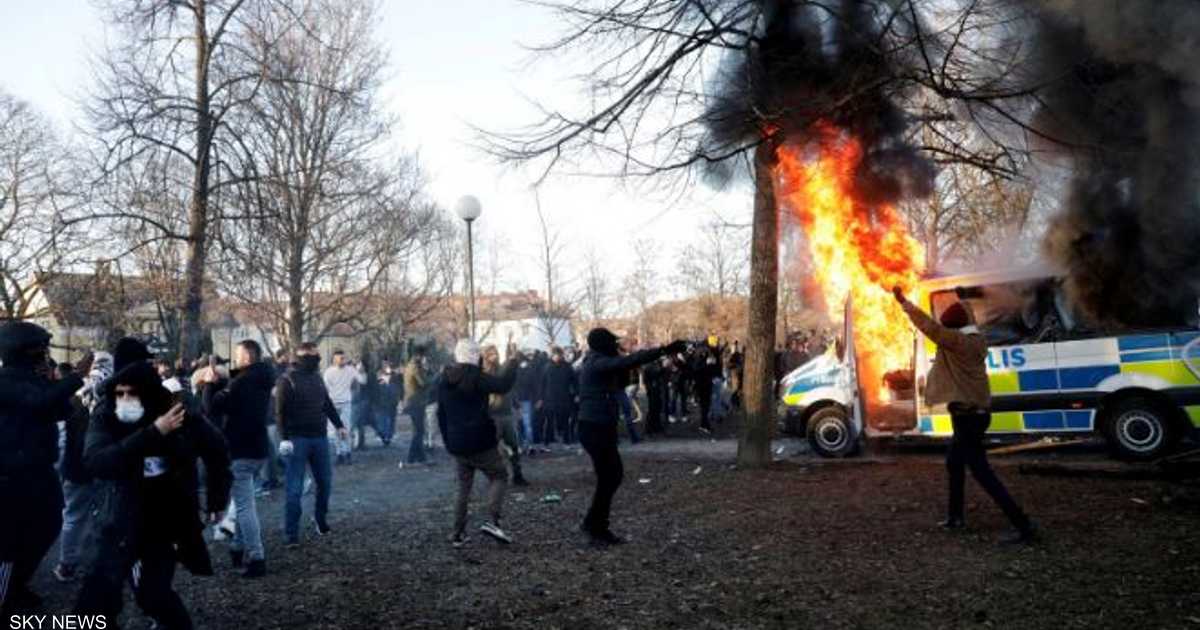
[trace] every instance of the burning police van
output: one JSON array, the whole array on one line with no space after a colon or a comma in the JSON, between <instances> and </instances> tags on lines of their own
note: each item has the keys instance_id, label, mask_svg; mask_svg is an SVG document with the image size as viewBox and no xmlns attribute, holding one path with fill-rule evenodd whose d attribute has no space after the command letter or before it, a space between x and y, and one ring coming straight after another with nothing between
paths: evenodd
<instances>
[{"instance_id":1,"label":"burning police van","mask_svg":"<svg viewBox=\"0 0 1200 630\"><path fill-rule=\"evenodd\" d=\"M915 302L936 319L955 300L968 302L990 346L986 367L994 401L990 435L1101 434L1119 458L1148 461L1167 454L1186 434L1200 427L1200 333L1195 316L1168 328L1132 330L1097 330L1086 327L1065 298L1060 278L1040 270L1012 270L928 279L919 285ZM845 349L833 349L787 375L782 382L783 429L806 435L815 451L826 456L847 456L857 451L860 438L915 436L946 438L952 434L950 418L943 406L931 407L923 398L925 383L937 347L914 330L912 369L888 372L879 384L860 383L851 316L846 318ZM867 386L878 387L878 395L864 396Z\"/></svg>"}]
</instances>

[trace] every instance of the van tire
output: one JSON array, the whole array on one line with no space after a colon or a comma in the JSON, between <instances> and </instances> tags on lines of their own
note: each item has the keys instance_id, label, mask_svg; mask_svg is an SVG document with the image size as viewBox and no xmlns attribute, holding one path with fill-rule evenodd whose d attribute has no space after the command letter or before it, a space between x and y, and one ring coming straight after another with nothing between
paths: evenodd
<instances>
[{"instance_id":1,"label":"van tire","mask_svg":"<svg viewBox=\"0 0 1200 630\"><path fill-rule=\"evenodd\" d=\"M1110 449L1117 458L1129 461L1149 461L1157 459L1169 453L1181 437L1173 418L1163 407L1146 397L1135 396L1120 399L1106 411L1102 431Z\"/></svg>"},{"instance_id":2,"label":"van tire","mask_svg":"<svg viewBox=\"0 0 1200 630\"><path fill-rule=\"evenodd\" d=\"M823 457L832 458L841 458L850 456L856 453L859 447L858 437L852 425L845 409L840 406L829 406L816 411L809 419L807 427L807 435L810 445L814 451Z\"/></svg>"}]
</instances>

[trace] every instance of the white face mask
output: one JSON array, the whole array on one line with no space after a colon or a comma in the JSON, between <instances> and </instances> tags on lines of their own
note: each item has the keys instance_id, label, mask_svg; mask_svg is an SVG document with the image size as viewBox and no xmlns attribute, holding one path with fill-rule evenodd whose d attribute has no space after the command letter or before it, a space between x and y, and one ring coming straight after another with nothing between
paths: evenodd
<instances>
[{"instance_id":1,"label":"white face mask","mask_svg":"<svg viewBox=\"0 0 1200 630\"><path fill-rule=\"evenodd\" d=\"M122 399L117 401L116 406L115 413L118 420L123 423L136 423L144 416L144 408L139 399Z\"/></svg>"}]
</instances>

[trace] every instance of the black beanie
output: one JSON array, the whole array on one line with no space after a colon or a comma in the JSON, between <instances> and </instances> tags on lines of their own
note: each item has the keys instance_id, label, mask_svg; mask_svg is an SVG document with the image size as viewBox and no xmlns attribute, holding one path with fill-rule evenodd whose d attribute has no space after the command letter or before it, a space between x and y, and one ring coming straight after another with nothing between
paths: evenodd
<instances>
[{"instance_id":1,"label":"black beanie","mask_svg":"<svg viewBox=\"0 0 1200 630\"><path fill-rule=\"evenodd\" d=\"M152 355L144 344L136 339L131 337L124 337L118 341L113 350L113 367L114 373L120 372L126 367L134 363L151 359Z\"/></svg>"},{"instance_id":2,"label":"black beanie","mask_svg":"<svg viewBox=\"0 0 1200 630\"><path fill-rule=\"evenodd\" d=\"M7 366L13 367L26 361L26 353L31 350L47 347L52 335L39 325L24 321L10 321L0 324L0 360Z\"/></svg>"}]
</instances>

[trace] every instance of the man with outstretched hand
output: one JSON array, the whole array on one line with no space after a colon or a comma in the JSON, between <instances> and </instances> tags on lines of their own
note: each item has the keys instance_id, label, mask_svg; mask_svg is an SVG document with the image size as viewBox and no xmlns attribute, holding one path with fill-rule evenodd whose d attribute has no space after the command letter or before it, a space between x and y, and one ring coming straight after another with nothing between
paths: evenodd
<instances>
[{"instance_id":1,"label":"man with outstretched hand","mask_svg":"<svg viewBox=\"0 0 1200 630\"><path fill-rule=\"evenodd\" d=\"M930 405L945 404L951 417L953 436L946 460L949 477L949 494L948 517L941 525L949 530L965 528L964 497L965 468L969 468L977 481L1008 517L1016 530L1002 540L1002 544L1027 544L1035 539L1034 527L1029 519L1012 498L987 461L983 440L991 420L991 399L986 367L988 352L987 341L976 326L970 307L960 300L946 307L937 322L906 299L901 287L894 287L893 293L914 326L937 345L936 357L927 377L926 402Z\"/></svg>"},{"instance_id":2,"label":"man with outstretched hand","mask_svg":"<svg viewBox=\"0 0 1200 630\"><path fill-rule=\"evenodd\" d=\"M683 341L676 341L668 345L624 355L619 354L618 338L606 328L596 328L589 332L587 339L589 351L582 362L578 380L579 406L579 440L592 460L597 480L591 506L581 526L594 543L602 545L618 544L625 541L610 530L609 521L612 500L623 479L623 465L618 449L617 423L620 413L616 394L626 385L628 370L666 356L683 352L688 345Z\"/></svg>"}]
</instances>

